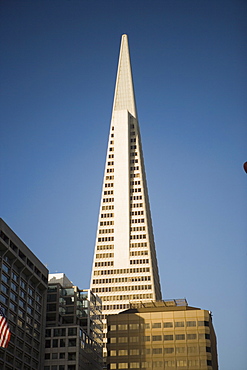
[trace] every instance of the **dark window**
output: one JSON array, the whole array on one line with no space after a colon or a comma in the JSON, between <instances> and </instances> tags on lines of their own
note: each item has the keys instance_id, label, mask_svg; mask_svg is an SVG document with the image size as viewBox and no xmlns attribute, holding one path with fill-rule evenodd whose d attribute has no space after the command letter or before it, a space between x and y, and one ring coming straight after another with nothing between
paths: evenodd
<instances>
[{"instance_id":1,"label":"dark window","mask_svg":"<svg viewBox=\"0 0 247 370\"><path fill-rule=\"evenodd\" d=\"M51 348L51 340L45 340L45 348Z\"/></svg>"},{"instance_id":2,"label":"dark window","mask_svg":"<svg viewBox=\"0 0 247 370\"><path fill-rule=\"evenodd\" d=\"M175 322L175 327L184 327L184 322L183 321L181 322Z\"/></svg>"},{"instance_id":3,"label":"dark window","mask_svg":"<svg viewBox=\"0 0 247 370\"><path fill-rule=\"evenodd\" d=\"M187 327L195 327L196 325L196 321L187 321L186 323Z\"/></svg>"},{"instance_id":4,"label":"dark window","mask_svg":"<svg viewBox=\"0 0 247 370\"><path fill-rule=\"evenodd\" d=\"M174 337L176 337L176 340L184 340L185 338L185 334L178 334Z\"/></svg>"},{"instance_id":5,"label":"dark window","mask_svg":"<svg viewBox=\"0 0 247 370\"><path fill-rule=\"evenodd\" d=\"M173 327L173 322L164 322L164 328L168 328Z\"/></svg>"},{"instance_id":6,"label":"dark window","mask_svg":"<svg viewBox=\"0 0 247 370\"><path fill-rule=\"evenodd\" d=\"M207 326L208 327L209 326L209 322L207 321L198 321L198 326Z\"/></svg>"},{"instance_id":7,"label":"dark window","mask_svg":"<svg viewBox=\"0 0 247 370\"><path fill-rule=\"evenodd\" d=\"M65 340L64 339L60 339L60 347L65 347Z\"/></svg>"},{"instance_id":8,"label":"dark window","mask_svg":"<svg viewBox=\"0 0 247 370\"><path fill-rule=\"evenodd\" d=\"M187 334L187 338L188 340L192 340L197 338L197 334Z\"/></svg>"},{"instance_id":9,"label":"dark window","mask_svg":"<svg viewBox=\"0 0 247 370\"><path fill-rule=\"evenodd\" d=\"M173 340L173 335L164 335L164 339L165 341L168 340Z\"/></svg>"},{"instance_id":10,"label":"dark window","mask_svg":"<svg viewBox=\"0 0 247 370\"><path fill-rule=\"evenodd\" d=\"M77 360L76 359L76 353L75 352L71 353L69 351L68 356L68 360L71 361Z\"/></svg>"},{"instance_id":11,"label":"dark window","mask_svg":"<svg viewBox=\"0 0 247 370\"><path fill-rule=\"evenodd\" d=\"M68 336L72 336L77 334L77 328L69 328L68 331Z\"/></svg>"},{"instance_id":12,"label":"dark window","mask_svg":"<svg viewBox=\"0 0 247 370\"><path fill-rule=\"evenodd\" d=\"M72 338L68 340L68 346L71 347L72 346L76 346L76 338Z\"/></svg>"},{"instance_id":13,"label":"dark window","mask_svg":"<svg viewBox=\"0 0 247 370\"><path fill-rule=\"evenodd\" d=\"M161 328L161 323L153 323L152 326L152 328Z\"/></svg>"},{"instance_id":14,"label":"dark window","mask_svg":"<svg viewBox=\"0 0 247 370\"><path fill-rule=\"evenodd\" d=\"M161 341L162 340L162 336L160 335L155 335L157 336L152 336L152 340L155 341Z\"/></svg>"},{"instance_id":15,"label":"dark window","mask_svg":"<svg viewBox=\"0 0 247 370\"><path fill-rule=\"evenodd\" d=\"M58 339L53 339L53 348L57 348L58 346Z\"/></svg>"}]
</instances>

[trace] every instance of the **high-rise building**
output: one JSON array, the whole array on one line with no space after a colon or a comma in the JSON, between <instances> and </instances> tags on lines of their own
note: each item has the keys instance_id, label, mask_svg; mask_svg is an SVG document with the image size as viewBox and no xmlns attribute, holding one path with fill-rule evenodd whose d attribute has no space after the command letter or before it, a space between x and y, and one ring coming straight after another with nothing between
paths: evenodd
<instances>
[{"instance_id":1,"label":"high-rise building","mask_svg":"<svg viewBox=\"0 0 247 370\"><path fill-rule=\"evenodd\" d=\"M131 369L135 370L170 369L218 370L216 338L212 322L212 314L208 311L193 307L188 306L186 300L171 300L169 301L163 301L146 303L134 304L132 308L115 315L111 315L107 316L108 331L107 335L108 339L107 347L108 351L107 362L107 370L120 369L124 370Z\"/></svg>"},{"instance_id":2,"label":"high-rise building","mask_svg":"<svg viewBox=\"0 0 247 370\"><path fill-rule=\"evenodd\" d=\"M102 300L102 313L107 314L112 314L128 308L131 301L153 301L161 299L161 293L154 239L143 156L140 132L137 115L127 35L122 35L120 52L108 145L99 216L91 281L91 290L98 294Z\"/></svg>"},{"instance_id":3,"label":"high-rise building","mask_svg":"<svg viewBox=\"0 0 247 370\"><path fill-rule=\"evenodd\" d=\"M153 301L161 299L161 292L149 201L141 139L137 114L130 58L127 35L122 35L111 121L105 167L94 255L90 289L102 298L102 313L105 315L117 313L130 307L130 301ZM106 358L106 319L104 319L104 358Z\"/></svg>"},{"instance_id":4,"label":"high-rise building","mask_svg":"<svg viewBox=\"0 0 247 370\"><path fill-rule=\"evenodd\" d=\"M28 370L43 370L44 366L44 345L45 323L46 299L48 279L48 270L32 252L19 238L1 218L0 220L0 304L6 316L11 332L11 339L7 348L0 348L0 369L5 370L15 370L19 369Z\"/></svg>"},{"instance_id":5,"label":"high-rise building","mask_svg":"<svg viewBox=\"0 0 247 370\"><path fill-rule=\"evenodd\" d=\"M46 331L45 350L45 357L44 370L102 370L103 361L102 356L102 326L101 301L98 296L94 294L88 289L80 289L69 280L64 273L57 273L55 274L49 274L49 279L47 299Z\"/></svg>"}]
</instances>

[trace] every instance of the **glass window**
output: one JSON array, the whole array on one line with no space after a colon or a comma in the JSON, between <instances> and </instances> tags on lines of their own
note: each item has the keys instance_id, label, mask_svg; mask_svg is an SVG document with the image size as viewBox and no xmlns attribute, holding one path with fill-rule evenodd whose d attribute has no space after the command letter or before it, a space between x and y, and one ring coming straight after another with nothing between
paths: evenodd
<instances>
[{"instance_id":1,"label":"glass window","mask_svg":"<svg viewBox=\"0 0 247 370\"><path fill-rule=\"evenodd\" d=\"M164 335L164 340L166 341L173 340L173 335Z\"/></svg>"},{"instance_id":2,"label":"glass window","mask_svg":"<svg viewBox=\"0 0 247 370\"><path fill-rule=\"evenodd\" d=\"M139 328L139 324L129 324L129 329L134 330L140 329Z\"/></svg>"},{"instance_id":3,"label":"glass window","mask_svg":"<svg viewBox=\"0 0 247 370\"><path fill-rule=\"evenodd\" d=\"M8 288L3 284L1 284L1 289L3 293L8 294Z\"/></svg>"},{"instance_id":4,"label":"glass window","mask_svg":"<svg viewBox=\"0 0 247 370\"><path fill-rule=\"evenodd\" d=\"M71 338L69 339L68 340L68 345L69 347L74 346L76 346L76 338Z\"/></svg>"},{"instance_id":5,"label":"glass window","mask_svg":"<svg viewBox=\"0 0 247 370\"><path fill-rule=\"evenodd\" d=\"M160 335L154 335L156 336L152 336L152 340L155 341L161 341L162 340L162 336Z\"/></svg>"},{"instance_id":6,"label":"glass window","mask_svg":"<svg viewBox=\"0 0 247 370\"><path fill-rule=\"evenodd\" d=\"M176 353L185 353L185 347L176 347Z\"/></svg>"},{"instance_id":7,"label":"glass window","mask_svg":"<svg viewBox=\"0 0 247 370\"><path fill-rule=\"evenodd\" d=\"M130 364L130 368L136 368L134 369L139 368L140 368L140 366L139 362L132 362L134 363L131 362Z\"/></svg>"},{"instance_id":8,"label":"glass window","mask_svg":"<svg viewBox=\"0 0 247 370\"><path fill-rule=\"evenodd\" d=\"M16 312L17 308L17 306L11 302L10 301L9 306L12 310Z\"/></svg>"},{"instance_id":9,"label":"glass window","mask_svg":"<svg viewBox=\"0 0 247 370\"><path fill-rule=\"evenodd\" d=\"M65 339L60 339L60 347L65 347Z\"/></svg>"},{"instance_id":10,"label":"glass window","mask_svg":"<svg viewBox=\"0 0 247 370\"><path fill-rule=\"evenodd\" d=\"M34 293L33 289L29 286L28 289L28 293L31 295L35 294Z\"/></svg>"},{"instance_id":11,"label":"glass window","mask_svg":"<svg viewBox=\"0 0 247 370\"><path fill-rule=\"evenodd\" d=\"M155 354L162 354L162 348L153 348L152 353Z\"/></svg>"},{"instance_id":12,"label":"glass window","mask_svg":"<svg viewBox=\"0 0 247 370\"><path fill-rule=\"evenodd\" d=\"M19 302L19 306L23 308L25 308L25 302L24 301L20 299ZM12 297L12 299L13 299L13 298Z\"/></svg>"},{"instance_id":13,"label":"glass window","mask_svg":"<svg viewBox=\"0 0 247 370\"><path fill-rule=\"evenodd\" d=\"M185 367L183 368L187 367L187 360L177 360L177 367Z\"/></svg>"},{"instance_id":14,"label":"glass window","mask_svg":"<svg viewBox=\"0 0 247 370\"><path fill-rule=\"evenodd\" d=\"M32 308L28 306L27 308L27 312L31 315L33 315L33 309Z\"/></svg>"},{"instance_id":15,"label":"glass window","mask_svg":"<svg viewBox=\"0 0 247 370\"><path fill-rule=\"evenodd\" d=\"M192 340L197 338L197 334L191 333L193 334L187 334L187 338L188 340Z\"/></svg>"},{"instance_id":16,"label":"glass window","mask_svg":"<svg viewBox=\"0 0 247 370\"><path fill-rule=\"evenodd\" d=\"M20 286L24 289L26 290L27 285L26 282L24 282L21 278L20 282Z\"/></svg>"},{"instance_id":17,"label":"glass window","mask_svg":"<svg viewBox=\"0 0 247 370\"><path fill-rule=\"evenodd\" d=\"M26 297L26 293L21 289L20 288L20 293L19 293L21 298L24 298L25 299Z\"/></svg>"},{"instance_id":18,"label":"glass window","mask_svg":"<svg viewBox=\"0 0 247 370\"><path fill-rule=\"evenodd\" d=\"M119 343L127 343L128 341L128 337L119 337L118 340Z\"/></svg>"},{"instance_id":19,"label":"glass window","mask_svg":"<svg viewBox=\"0 0 247 370\"><path fill-rule=\"evenodd\" d=\"M185 340L185 334L178 334L174 337L176 337L176 340Z\"/></svg>"},{"instance_id":20,"label":"glass window","mask_svg":"<svg viewBox=\"0 0 247 370\"><path fill-rule=\"evenodd\" d=\"M9 278L4 274L2 274L2 281L8 284L9 282Z\"/></svg>"},{"instance_id":21,"label":"glass window","mask_svg":"<svg viewBox=\"0 0 247 370\"><path fill-rule=\"evenodd\" d=\"M46 329L45 336L47 337L51 337L51 329Z\"/></svg>"},{"instance_id":22,"label":"glass window","mask_svg":"<svg viewBox=\"0 0 247 370\"><path fill-rule=\"evenodd\" d=\"M209 322L207 321L198 321L198 326L209 326Z\"/></svg>"},{"instance_id":23,"label":"glass window","mask_svg":"<svg viewBox=\"0 0 247 370\"><path fill-rule=\"evenodd\" d=\"M12 300L17 301L17 295L12 292L10 292L10 297Z\"/></svg>"},{"instance_id":24,"label":"glass window","mask_svg":"<svg viewBox=\"0 0 247 370\"><path fill-rule=\"evenodd\" d=\"M164 328L168 328L173 327L173 322L164 322Z\"/></svg>"},{"instance_id":25,"label":"glass window","mask_svg":"<svg viewBox=\"0 0 247 370\"><path fill-rule=\"evenodd\" d=\"M196 346L189 346L188 348L188 352L189 354L193 353L197 353L198 351L198 347Z\"/></svg>"},{"instance_id":26,"label":"glass window","mask_svg":"<svg viewBox=\"0 0 247 370\"><path fill-rule=\"evenodd\" d=\"M186 323L187 327L195 327L196 325L196 321L187 321Z\"/></svg>"},{"instance_id":27,"label":"glass window","mask_svg":"<svg viewBox=\"0 0 247 370\"><path fill-rule=\"evenodd\" d=\"M6 265L3 263L2 266L2 270L9 274L10 272L10 268Z\"/></svg>"},{"instance_id":28,"label":"glass window","mask_svg":"<svg viewBox=\"0 0 247 370\"><path fill-rule=\"evenodd\" d=\"M76 353L74 352L69 352L68 355L68 361L75 361L76 359Z\"/></svg>"},{"instance_id":29,"label":"glass window","mask_svg":"<svg viewBox=\"0 0 247 370\"><path fill-rule=\"evenodd\" d=\"M130 349L130 355L139 355L139 349Z\"/></svg>"},{"instance_id":30,"label":"glass window","mask_svg":"<svg viewBox=\"0 0 247 370\"><path fill-rule=\"evenodd\" d=\"M121 324L123 325L118 325L118 330L127 330L128 328L127 324Z\"/></svg>"},{"instance_id":31,"label":"glass window","mask_svg":"<svg viewBox=\"0 0 247 370\"><path fill-rule=\"evenodd\" d=\"M119 363L118 368L121 369L128 369L128 363Z\"/></svg>"},{"instance_id":32,"label":"glass window","mask_svg":"<svg viewBox=\"0 0 247 370\"><path fill-rule=\"evenodd\" d=\"M58 339L53 339L53 348L57 348L58 346Z\"/></svg>"},{"instance_id":33,"label":"glass window","mask_svg":"<svg viewBox=\"0 0 247 370\"><path fill-rule=\"evenodd\" d=\"M12 271L12 276L13 280L18 281L19 277L19 276L16 272Z\"/></svg>"},{"instance_id":34,"label":"glass window","mask_svg":"<svg viewBox=\"0 0 247 370\"><path fill-rule=\"evenodd\" d=\"M16 291L17 291L18 288L16 284L12 281L11 284L11 288Z\"/></svg>"},{"instance_id":35,"label":"glass window","mask_svg":"<svg viewBox=\"0 0 247 370\"><path fill-rule=\"evenodd\" d=\"M77 335L77 328L75 327L73 328L68 328L68 336L70 336Z\"/></svg>"},{"instance_id":36,"label":"glass window","mask_svg":"<svg viewBox=\"0 0 247 370\"><path fill-rule=\"evenodd\" d=\"M166 354L173 353L174 352L174 348L164 348L164 353Z\"/></svg>"},{"instance_id":37,"label":"glass window","mask_svg":"<svg viewBox=\"0 0 247 370\"><path fill-rule=\"evenodd\" d=\"M184 322L182 321L178 322L175 322L175 327L184 327Z\"/></svg>"},{"instance_id":38,"label":"glass window","mask_svg":"<svg viewBox=\"0 0 247 370\"><path fill-rule=\"evenodd\" d=\"M51 348L51 340L45 340L45 348Z\"/></svg>"},{"instance_id":39,"label":"glass window","mask_svg":"<svg viewBox=\"0 0 247 370\"><path fill-rule=\"evenodd\" d=\"M161 323L152 323L152 328L161 328Z\"/></svg>"}]
</instances>

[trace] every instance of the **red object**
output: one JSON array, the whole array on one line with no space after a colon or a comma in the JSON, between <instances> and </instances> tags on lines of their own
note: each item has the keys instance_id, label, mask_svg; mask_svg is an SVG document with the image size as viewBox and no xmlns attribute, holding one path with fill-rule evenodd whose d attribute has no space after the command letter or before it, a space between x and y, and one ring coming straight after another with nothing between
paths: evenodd
<instances>
[{"instance_id":1,"label":"red object","mask_svg":"<svg viewBox=\"0 0 247 370\"><path fill-rule=\"evenodd\" d=\"M9 327L5 316L3 311L1 307L0 308L0 347L7 348L10 340L11 335Z\"/></svg>"},{"instance_id":2,"label":"red object","mask_svg":"<svg viewBox=\"0 0 247 370\"><path fill-rule=\"evenodd\" d=\"M245 162L243 166L244 169L247 174L247 162Z\"/></svg>"}]
</instances>

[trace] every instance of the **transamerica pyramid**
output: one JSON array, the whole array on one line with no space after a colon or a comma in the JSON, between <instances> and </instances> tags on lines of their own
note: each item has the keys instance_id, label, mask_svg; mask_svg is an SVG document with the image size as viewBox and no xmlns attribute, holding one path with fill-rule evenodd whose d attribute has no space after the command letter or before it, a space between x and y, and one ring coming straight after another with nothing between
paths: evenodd
<instances>
[{"instance_id":1,"label":"transamerica pyramid","mask_svg":"<svg viewBox=\"0 0 247 370\"><path fill-rule=\"evenodd\" d=\"M91 281L91 288L102 300L102 310L104 315L113 314L129 308L131 302L161 300L161 293L154 239L142 149L135 99L127 35L122 35L120 51L113 106L105 168L100 208Z\"/></svg>"}]
</instances>

